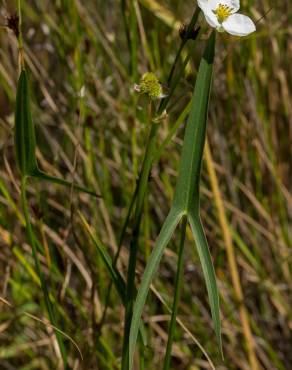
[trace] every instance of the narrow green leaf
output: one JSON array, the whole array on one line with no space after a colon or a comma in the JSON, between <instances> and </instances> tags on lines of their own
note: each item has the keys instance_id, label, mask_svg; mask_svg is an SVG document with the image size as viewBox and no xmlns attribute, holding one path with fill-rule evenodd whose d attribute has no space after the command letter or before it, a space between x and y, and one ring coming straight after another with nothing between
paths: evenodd
<instances>
[{"instance_id":1,"label":"narrow green leaf","mask_svg":"<svg viewBox=\"0 0 292 370\"><path fill-rule=\"evenodd\" d=\"M132 369L134 352L140 325L143 308L146 301L147 296L150 286L152 280L157 270L164 251L173 234L174 231L180 220L183 215L180 211L173 208L170 212L165 221L155 244L154 248L147 265L144 273L134 306L133 313L132 321L129 339L129 355L130 369Z\"/></svg>"},{"instance_id":2,"label":"narrow green leaf","mask_svg":"<svg viewBox=\"0 0 292 370\"><path fill-rule=\"evenodd\" d=\"M191 105L191 109L186 128L185 133L179 172L175 194L173 203L186 210L199 207L199 188L201 164L205 139L207 116L210 91L211 87L213 67L215 43L215 33L213 32L208 41L200 65Z\"/></svg>"},{"instance_id":3,"label":"narrow green leaf","mask_svg":"<svg viewBox=\"0 0 292 370\"><path fill-rule=\"evenodd\" d=\"M36 143L35 128L32 119L30 103L30 96L29 83L26 70L22 70L19 79L17 87L16 107L15 114L15 147L17 163L22 176L32 176L42 180L68 187L72 187L74 189L91 195L97 197L101 197L94 192L83 187L62 179L47 174L40 170L39 170L36 157Z\"/></svg>"},{"instance_id":4,"label":"narrow green leaf","mask_svg":"<svg viewBox=\"0 0 292 370\"><path fill-rule=\"evenodd\" d=\"M129 340L129 355L130 369L132 369L134 352L141 317L151 282L157 270L164 251L181 217L185 215L188 217L194 236L198 250L206 282L215 329L220 349L222 348L221 341L221 333L219 303L219 298L214 269L204 232L201 223L199 215L199 207L200 195L199 190L201 166L205 139L208 107L212 78L215 47L215 32L213 32L209 38L200 65L191 105L191 109L185 133L178 179L173 202L171 210L166 220L158 237L142 278L141 284L138 292L134 308Z\"/></svg>"},{"instance_id":5,"label":"narrow green leaf","mask_svg":"<svg viewBox=\"0 0 292 370\"><path fill-rule=\"evenodd\" d=\"M17 163L21 173L24 176L28 175L37 169L37 163L35 155L36 141L34 128L31 115L29 85L26 71L22 69L19 79L17 87L16 107L15 116L15 146Z\"/></svg>"},{"instance_id":6,"label":"narrow green leaf","mask_svg":"<svg viewBox=\"0 0 292 370\"><path fill-rule=\"evenodd\" d=\"M208 245L201 221L199 216L194 212L189 212L188 217L189 221L195 241L203 271L204 276L207 288L208 294L214 326L221 353L222 355L221 325L220 318L219 295L217 286L215 273L209 249Z\"/></svg>"},{"instance_id":7,"label":"narrow green leaf","mask_svg":"<svg viewBox=\"0 0 292 370\"><path fill-rule=\"evenodd\" d=\"M52 183L67 187L68 188L73 188L73 189L90 195L97 198L101 198L101 195L99 195L93 191L90 190L86 188L71 182L58 177L52 176L38 169L29 175L33 177Z\"/></svg>"},{"instance_id":8,"label":"narrow green leaf","mask_svg":"<svg viewBox=\"0 0 292 370\"><path fill-rule=\"evenodd\" d=\"M174 294L172 307L171 318L169 325L168 334L168 339L167 344L164 361L163 370L170 370L171 357L172 353L172 348L175 332L176 323L178 311L180 300L181 290L183 281L184 265L184 258L185 242L187 226L187 215L183 215L181 223L181 231L180 242L178 250L177 272L176 273L174 288Z\"/></svg>"},{"instance_id":9,"label":"narrow green leaf","mask_svg":"<svg viewBox=\"0 0 292 370\"><path fill-rule=\"evenodd\" d=\"M200 181L201 164L202 160L205 140L208 109L210 92L212 80L214 56L215 52L215 31L209 37L203 57L201 61L192 101L192 106L186 129L182 153L180 168L176 190L174 198L174 204L187 212L189 220L193 233L202 266L207 287L213 320L217 338L222 354L220 313L219 306L219 297L214 269L211 258L207 242L200 219L199 213L200 191L199 187Z\"/></svg>"},{"instance_id":10,"label":"narrow green leaf","mask_svg":"<svg viewBox=\"0 0 292 370\"><path fill-rule=\"evenodd\" d=\"M24 214L26 226L26 229L30 245L31 245L33 258L34 258L36 271L40 281L46 307L50 320L51 324L55 327L57 327L57 321L55 313L55 309L51 301L47 284L44 273L43 272L41 263L38 256L37 245L37 239L30 221L29 209L28 204L26 192L27 176L21 176L21 196L22 206ZM64 344L62 336L59 330L55 330L55 334L57 339L62 357L63 358L64 368L67 369L67 353L66 348Z\"/></svg>"},{"instance_id":11,"label":"narrow green leaf","mask_svg":"<svg viewBox=\"0 0 292 370\"><path fill-rule=\"evenodd\" d=\"M94 234L90 226L82 214L82 213L78 212L78 213L83 224L92 241L96 247L102 259L104 264L107 269L110 276L115 286L118 293L121 298L123 303L125 303L126 297L126 286L124 280L117 269L112 262L111 258L102 244Z\"/></svg>"},{"instance_id":12,"label":"narrow green leaf","mask_svg":"<svg viewBox=\"0 0 292 370\"><path fill-rule=\"evenodd\" d=\"M105 247L100 241L94 233L92 229L81 212L78 212L82 223L99 253L105 266L120 297L124 305L126 304L126 284L123 278L118 270L115 265L110 256L107 252ZM145 329L142 323L139 328L140 335L143 343L147 346L147 338Z\"/></svg>"}]
</instances>

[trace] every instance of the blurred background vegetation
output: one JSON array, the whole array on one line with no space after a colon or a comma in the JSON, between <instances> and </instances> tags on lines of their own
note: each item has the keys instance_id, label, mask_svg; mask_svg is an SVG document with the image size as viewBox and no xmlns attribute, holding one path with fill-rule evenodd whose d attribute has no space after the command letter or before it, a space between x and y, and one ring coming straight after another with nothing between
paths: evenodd
<instances>
[{"instance_id":1,"label":"blurred background vegetation","mask_svg":"<svg viewBox=\"0 0 292 370\"><path fill-rule=\"evenodd\" d=\"M77 213L81 212L111 255L115 254L122 226L137 179L147 136L147 102L133 93L132 86L145 71L153 70L165 84L180 42L178 28L189 21L197 1L167 0L139 0L123 10L119 1L27 0L23 3L23 35L32 91L33 115L37 130L38 158L41 167L49 172L86 185L104 196L99 201L57 186L31 181L29 190L30 206L36 232L44 247L41 261L56 310L59 328L75 341L83 357L69 339L65 338L72 369L118 369L121 355L124 310L116 291L112 291L105 321L101 324L110 279ZM208 137L215 177L219 184L219 196L210 168L204 164L202 174L202 215L216 271L220 291L225 361L221 360L212 326L204 280L191 235L187 241L184 281L173 353L172 369L252 369L239 312L244 305L253 338L259 369L292 369L291 203L292 75L292 1L242 0L242 10L257 22L257 33L241 40L224 34L218 36L213 88L210 107ZM11 0L1 0L0 5L0 251L0 369L62 369L56 337L47 322L45 306L25 232L19 194L19 174L16 167L13 143L14 108L18 66L17 41L12 31L4 27L8 17L17 11L17 3ZM178 166L184 125L184 120L153 169L144 210L139 258L138 281L171 202ZM144 314L149 344L144 352L145 369L160 370L167 340L168 306L172 304L177 242L174 238L167 250L152 288ZM208 29L201 16L201 32L197 41L190 41L185 53L191 53L191 59L167 110L168 115L160 123L158 146L163 142L190 100L200 57ZM226 251L226 228L221 224L215 197L222 199L235 254L244 297L240 303L230 273L230 263ZM126 237L118 267L125 276L129 238ZM130 51L123 21L129 24L132 32L132 46ZM209 361L201 348L211 357Z\"/></svg>"}]
</instances>

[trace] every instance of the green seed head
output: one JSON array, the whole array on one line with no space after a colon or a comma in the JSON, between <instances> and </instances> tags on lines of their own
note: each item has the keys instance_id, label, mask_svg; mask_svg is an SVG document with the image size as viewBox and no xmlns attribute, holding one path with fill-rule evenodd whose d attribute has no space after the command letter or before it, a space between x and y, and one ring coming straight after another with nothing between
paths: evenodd
<instances>
[{"instance_id":1,"label":"green seed head","mask_svg":"<svg viewBox=\"0 0 292 370\"><path fill-rule=\"evenodd\" d=\"M160 83L158 79L154 73L150 72L148 72L143 75L140 81L139 89L140 89L141 94L145 94L149 96L150 98L154 100L160 98L163 94L162 88Z\"/></svg>"}]
</instances>

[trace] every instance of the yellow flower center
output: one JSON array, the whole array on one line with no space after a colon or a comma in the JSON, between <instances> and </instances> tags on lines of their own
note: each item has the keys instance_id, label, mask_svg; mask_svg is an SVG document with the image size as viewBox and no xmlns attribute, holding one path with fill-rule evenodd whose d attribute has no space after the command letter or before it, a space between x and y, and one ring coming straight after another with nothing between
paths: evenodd
<instances>
[{"instance_id":1,"label":"yellow flower center","mask_svg":"<svg viewBox=\"0 0 292 370\"><path fill-rule=\"evenodd\" d=\"M219 23L222 23L224 21L232 14L233 8L232 8L228 6L223 4L219 4L216 10L213 10L214 14L217 16Z\"/></svg>"}]
</instances>

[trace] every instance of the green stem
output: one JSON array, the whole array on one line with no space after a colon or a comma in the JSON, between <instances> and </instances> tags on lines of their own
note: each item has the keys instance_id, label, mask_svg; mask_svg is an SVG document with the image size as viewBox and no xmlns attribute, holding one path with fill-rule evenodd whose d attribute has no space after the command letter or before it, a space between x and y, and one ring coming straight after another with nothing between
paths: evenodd
<instances>
[{"instance_id":1,"label":"green stem","mask_svg":"<svg viewBox=\"0 0 292 370\"><path fill-rule=\"evenodd\" d=\"M123 226L119 240L118 248L113 261L113 267L116 268L117 262L122 248L122 244L126 233L127 225L128 227L130 217L132 213L132 209L133 209L137 194L138 186L136 186L135 190L134 195L131 200L131 201ZM105 306L102 317L99 324L99 334L101 334L101 330L105 322L106 318L107 310L109 305L109 301L112 287L113 285L113 281L111 281L109 285L107 290L107 294L105 300Z\"/></svg>"},{"instance_id":2,"label":"green stem","mask_svg":"<svg viewBox=\"0 0 292 370\"><path fill-rule=\"evenodd\" d=\"M151 127L148 141L138 184L137 198L134 219L134 225L132 233L132 238L130 246L130 251L128 269L126 303L126 308L124 332L122 362L122 370L129 370L129 343L128 341L131 324L135 291L135 276L138 247L138 243L144 200L148 184L149 177L156 151L156 141L159 125L152 123L153 110L152 103L151 104L150 115L149 115ZM187 29L186 36L182 41L173 65L168 80L169 85L173 78L177 63L184 47L188 40L188 36L196 23L200 12L201 11L197 8ZM157 115L160 116L168 104L172 95L172 94L162 101L157 111ZM174 90L180 79L176 79L172 91Z\"/></svg>"},{"instance_id":3,"label":"green stem","mask_svg":"<svg viewBox=\"0 0 292 370\"><path fill-rule=\"evenodd\" d=\"M174 76L177 65L180 58L183 50L189 40L189 37L194 27L197 22L200 12L200 8L198 7L197 7L194 13L186 31L185 37L181 40L181 42L180 46L176 55L176 57L171 69L169 76L167 80L168 85L170 88L170 93L166 98L162 100L159 106L157 114L158 116L161 115L166 108L181 77L185 69L186 65L188 61L188 57L184 60L183 66L178 74L178 77L173 81Z\"/></svg>"},{"instance_id":4,"label":"green stem","mask_svg":"<svg viewBox=\"0 0 292 370\"><path fill-rule=\"evenodd\" d=\"M179 244L178 258L177 271L175 281L175 287L171 319L168 334L168 339L165 357L164 360L164 365L163 370L169 370L170 368L171 357L173 340L175 331L176 323L176 319L178 311L178 307L180 299L180 295L183 278L184 256L184 250L186 233L187 221L187 216L183 216L182 220L181 231L180 246Z\"/></svg>"},{"instance_id":5,"label":"green stem","mask_svg":"<svg viewBox=\"0 0 292 370\"><path fill-rule=\"evenodd\" d=\"M128 49L131 56L132 56L132 45L131 38L130 29L128 21L127 9L127 5L126 0L121 0L121 10L123 22L127 43ZM130 74L132 71L132 59L131 57L130 66Z\"/></svg>"},{"instance_id":6,"label":"green stem","mask_svg":"<svg viewBox=\"0 0 292 370\"><path fill-rule=\"evenodd\" d=\"M129 368L128 353L129 345L128 341L133 309L133 304L135 296L135 276L138 248L138 243L141 221L143 207L145 195L147 189L150 171L151 171L152 161L153 155L155 152L156 147L157 125L152 122L153 116L153 104L150 100L149 107L149 123L151 127L146 148L144 159L142 166L137 195L136 206L134 216L134 224L130 246L126 295L126 307L125 322L123 348L122 370L126 370Z\"/></svg>"},{"instance_id":7,"label":"green stem","mask_svg":"<svg viewBox=\"0 0 292 370\"><path fill-rule=\"evenodd\" d=\"M201 9L197 8L194 13L191 20L186 33L186 37L181 41L181 44L177 52L175 60L173 64L167 81L169 85L172 83L176 67L179 60L182 52L187 43L189 34L195 25L198 19ZM156 114L157 116L161 115L168 105L173 92L175 88L179 82L179 79L175 79L175 80L171 89L172 93L162 100L159 106ZM127 214L127 221L124 225L124 228L127 229L131 214L130 208L133 208L133 204L136 198L138 193L138 189L140 189L141 185L141 178L143 173L143 168L142 168L140 177L135 190L132 197L129 210ZM159 126L157 123L156 125L152 125L151 130L150 137L153 137L153 141L155 145L157 131L158 133ZM151 159L151 163L148 174L147 174L146 178L148 178L152 165L154 158L154 154ZM145 159L148 154L149 156L149 150L147 154L147 150L146 148ZM123 243L124 238L125 234L124 234L120 242ZM182 70L184 70L186 63L184 62ZM181 77L183 71L180 71L179 76ZM147 169L145 165L144 170L145 172ZM156 155L155 157L156 161L158 159Z\"/></svg>"},{"instance_id":8,"label":"green stem","mask_svg":"<svg viewBox=\"0 0 292 370\"><path fill-rule=\"evenodd\" d=\"M198 7L197 7L186 32L185 36L182 40L177 54L174 62L167 82L170 84L174 75L175 70L180 57L181 53L189 38L189 36L193 29L196 23L200 12L200 8Z\"/></svg>"},{"instance_id":9,"label":"green stem","mask_svg":"<svg viewBox=\"0 0 292 370\"><path fill-rule=\"evenodd\" d=\"M143 308L145 304L152 280L157 270L165 249L174 232L179 220L185 215L188 217L196 243L206 282L211 307L212 315L219 344L221 349L221 333L218 289L216 283L215 273L211 257L208 246L199 217L199 183L201 164L206 128L208 106L212 77L215 48L215 33L213 32L208 39L200 65L193 96L190 113L186 127L183 145L178 178L171 209L162 227L144 272L138 292L134 307L129 339L129 356L130 368L132 370L135 347L139 330Z\"/></svg>"},{"instance_id":10,"label":"green stem","mask_svg":"<svg viewBox=\"0 0 292 370\"><path fill-rule=\"evenodd\" d=\"M138 34L137 25L136 12L135 12L133 0L131 0L130 5L130 23L131 35L130 39L131 47L131 77L133 82L137 81L138 71L138 67L137 63L138 57Z\"/></svg>"},{"instance_id":11,"label":"green stem","mask_svg":"<svg viewBox=\"0 0 292 370\"><path fill-rule=\"evenodd\" d=\"M30 220L29 210L26 192L27 178L26 176L22 176L21 181L21 201L25 219L27 235L28 235L29 242L32 248L32 254L34 259L36 271L38 276L40 280L41 286L43 292L46 308L48 312L49 317L51 324L55 327L57 327L57 324L53 307L49 297L49 294L45 279L37 253L37 249L35 241L35 237ZM67 369L67 356L65 347L62 338L61 334L55 329L55 333L63 360L64 368Z\"/></svg>"},{"instance_id":12,"label":"green stem","mask_svg":"<svg viewBox=\"0 0 292 370\"><path fill-rule=\"evenodd\" d=\"M23 43L22 28L22 17L21 4L21 0L18 0L18 15L19 19L18 24L18 33L19 31L18 40L19 54L19 58L20 70L23 70L25 62L24 61Z\"/></svg>"}]
</instances>

